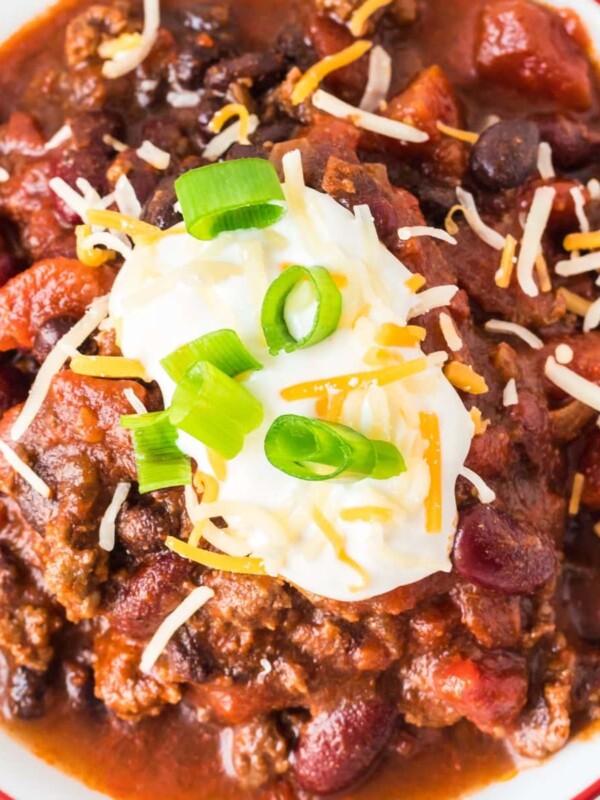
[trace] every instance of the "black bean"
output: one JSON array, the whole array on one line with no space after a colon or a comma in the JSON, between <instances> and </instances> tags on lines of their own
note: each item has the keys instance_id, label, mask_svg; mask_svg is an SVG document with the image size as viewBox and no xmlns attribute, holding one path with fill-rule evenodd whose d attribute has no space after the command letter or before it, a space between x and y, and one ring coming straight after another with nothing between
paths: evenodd
<instances>
[{"instance_id":1,"label":"black bean","mask_svg":"<svg viewBox=\"0 0 600 800\"><path fill-rule=\"evenodd\" d=\"M501 121L487 128L481 135L478 141L472 148L470 162L470 170L476 181L483 187L494 190L513 188L519 186L536 171L540 135L537 127L533 122L521 120Z\"/></svg>"}]
</instances>

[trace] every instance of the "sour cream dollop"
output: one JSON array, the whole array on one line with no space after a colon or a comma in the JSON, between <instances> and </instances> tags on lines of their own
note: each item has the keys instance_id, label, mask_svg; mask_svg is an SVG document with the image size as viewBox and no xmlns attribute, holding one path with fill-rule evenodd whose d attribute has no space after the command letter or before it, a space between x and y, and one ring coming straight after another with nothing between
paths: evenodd
<instances>
[{"instance_id":1,"label":"sour cream dollop","mask_svg":"<svg viewBox=\"0 0 600 800\"><path fill-rule=\"evenodd\" d=\"M427 371L398 382L349 391L339 411L339 421L372 438L395 442L403 455L408 469L396 478L307 482L291 477L271 466L264 453L265 432L279 415L292 413L316 418L315 399L285 402L280 391L297 383L382 368L393 353L407 360L423 356L420 348L401 348L383 354L376 344L377 331L389 321L404 327L419 301L405 283L412 273L379 242L369 209L365 205L351 213L327 195L304 187L292 167L298 154L287 156L286 213L272 228L228 232L209 242L199 241L181 231L134 248L121 270L110 297L110 310L124 356L141 361L149 375L160 384L166 408L176 388L159 361L177 348L206 333L232 327L264 368L251 374L243 384L264 406L264 423L246 439L243 451L226 465L226 477L221 476L219 498L212 510L227 518L231 555L247 554L263 559L269 574L278 575L309 592L342 601L363 600L451 568L450 553L457 520L455 484L470 447L474 426L458 395L442 372L440 359L429 356ZM261 306L269 284L290 264L325 267L335 276L343 296L343 316L335 334L315 346L274 357L269 354L260 325ZM424 506L431 483L419 421L419 412L433 412L439 419L442 468L442 525L440 533L427 533ZM288 327L297 337L310 326L315 304L309 293L299 291L285 311ZM182 432L178 445L196 461L201 472L213 475L214 461L201 443ZM387 509L369 519L346 520L348 509ZM325 518L343 544L343 558L318 523ZM215 529L208 522L205 527L208 540Z\"/></svg>"}]
</instances>

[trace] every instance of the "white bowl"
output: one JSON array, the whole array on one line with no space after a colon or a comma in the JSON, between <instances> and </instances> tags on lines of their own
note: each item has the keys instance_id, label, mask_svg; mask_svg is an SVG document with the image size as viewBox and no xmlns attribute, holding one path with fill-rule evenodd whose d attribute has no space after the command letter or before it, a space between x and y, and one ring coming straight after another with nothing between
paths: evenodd
<instances>
[{"instance_id":1,"label":"white bowl","mask_svg":"<svg viewBox=\"0 0 600 800\"><path fill-rule=\"evenodd\" d=\"M600 757L599 752L600 736L573 741L563 750L541 765L526 769L510 781L498 783L472 795L471 800L556 800L592 800L600 796ZM90 790L78 782L42 762L0 731L0 800L102 800L105 796ZM52 6L50 0L21 0L14 4L9 0L0 0L0 41L6 38L38 13ZM578 12L600 53L600 6L596 0L545 0L545 4L562 8L569 7Z\"/></svg>"}]
</instances>

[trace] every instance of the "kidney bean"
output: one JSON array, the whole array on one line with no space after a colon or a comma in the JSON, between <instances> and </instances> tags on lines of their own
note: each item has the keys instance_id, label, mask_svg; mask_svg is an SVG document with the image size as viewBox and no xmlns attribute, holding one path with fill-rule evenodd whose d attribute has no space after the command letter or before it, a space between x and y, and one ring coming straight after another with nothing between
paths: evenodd
<instances>
[{"instance_id":1,"label":"kidney bean","mask_svg":"<svg viewBox=\"0 0 600 800\"><path fill-rule=\"evenodd\" d=\"M473 176L481 186L494 190L519 186L536 171L538 150L540 139L539 131L535 123L524 120L511 120L499 122L486 129L471 150L470 169Z\"/></svg>"},{"instance_id":2,"label":"kidney bean","mask_svg":"<svg viewBox=\"0 0 600 800\"><path fill-rule=\"evenodd\" d=\"M301 733L295 757L294 770L297 781L304 790L318 794L326 794L343 790L364 777L390 737L398 713L392 704L375 697L355 700L346 699L331 712L323 711L306 724Z\"/></svg>"},{"instance_id":3,"label":"kidney bean","mask_svg":"<svg viewBox=\"0 0 600 800\"><path fill-rule=\"evenodd\" d=\"M453 558L456 571L463 577L486 588L504 593L528 595L534 593L552 577L556 567L556 556L552 541L524 522L518 522L507 515L488 506L476 505L462 512L454 546Z\"/></svg>"},{"instance_id":4,"label":"kidney bean","mask_svg":"<svg viewBox=\"0 0 600 800\"><path fill-rule=\"evenodd\" d=\"M598 151L600 144L600 136L592 131L582 122L559 113L549 114L534 115L533 120L539 129L541 140L546 142L551 146L553 161L556 166L565 169L571 169L581 166L590 159L594 151Z\"/></svg>"},{"instance_id":5,"label":"kidney bean","mask_svg":"<svg viewBox=\"0 0 600 800\"><path fill-rule=\"evenodd\" d=\"M6 364L0 364L0 416L17 404L24 401L29 391L29 383L26 377L21 371L10 365Z\"/></svg>"},{"instance_id":6,"label":"kidney bean","mask_svg":"<svg viewBox=\"0 0 600 800\"><path fill-rule=\"evenodd\" d=\"M66 315L54 317L41 325L35 337L32 352L34 357L39 363L43 363L50 352L61 338L77 323L78 318Z\"/></svg>"},{"instance_id":7,"label":"kidney bean","mask_svg":"<svg viewBox=\"0 0 600 800\"><path fill-rule=\"evenodd\" d=\"M193 564L170 552L163 552L149 558L141 564L119 589L110 612L113 627L121 632L137 638L144 638L154 633L161 622L181 601L186 593L185 583L190 579L196 569Z\"/></svg>"}]
</instances>

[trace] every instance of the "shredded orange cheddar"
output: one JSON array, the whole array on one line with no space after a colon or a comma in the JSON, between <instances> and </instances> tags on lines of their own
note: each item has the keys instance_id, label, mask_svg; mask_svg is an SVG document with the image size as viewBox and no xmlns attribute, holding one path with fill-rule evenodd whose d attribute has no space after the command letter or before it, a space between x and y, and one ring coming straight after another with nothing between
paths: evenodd
<instances>
[{"instance_id":1,"label":"shredded orange cheddar","mask_svg":"<svg viewBox=\"0 0 600 800\"><path fill-rule=\"evenodd\" d=\"M216 502L218 500L220 488L217 479L207 473L198 470L195 474L193 480L194 489L202 496L202 501L206 503Z\"/></svg>"},{"instance_id":2,"label":"shredded orange cheddar","mask_svg":"<svg viewBox=\"0 0 600 800\"><path fill-rule=\"evenodd\" d=\"M552 290L552 285L545 257L541 253L536 257L535 266L541 291L545 293Z\"/></svg>"},{"instance_id":3,"label":"shredded orange cheddar","mask_svg":"<svg viewBox=\"0 0 600 800\"><path fill-rule=\"evenodd\" d=\"M331 272L330 274L336 286L340 289L342 289L348 286L348 280L347 276L340 273Z\"/></svg>"},{"instance_id":4,"label":"shredded orange cheddar","mask_svg":"<svg viewBox=\"0 0 600 800\"><path fill-rule=\"evenodd\" d=\"M439 426L439 420L436 414L428 412L419 412L421 437L427 442L425 457L430 473L430 486L428 495L425 502L426 522L426 528L429 533L436 533L441 531L442 523L442 475L441 446Z\"/></svg>"},{"instance_id":5,"label":"shredded orange cheddar","mask_svg":"<svg viewBox=\"0 0 600 800\"><path fill-rule=\"evenodd\" d=\"M347 66L360 58L371 49L373 42L365 40L358 40L348 47L334 54L327 56L309 68L300 79L294 88L291 98L293 105L298 105L307 99L316 89L322 80L332 72L341 68Z\"/></svg>"},{"instance_id":6,"label":"shredded orange cheddar","mask_svg":"<svg viewBox=\"0 0 600 800\"><path fill-rule=\"evenodd\" d=\"M115 58L119 54L134 50L140 46L142 42L142 36L138 33L123 33L119 37L102 42L98 48L98 54L102 59L111 60Z\"/></svg>"},{"instance_id":7,"label":"shredded orange cheddar","mask_svg":"<svg viewBox=\"0 0 600 800\"><path fill-rule=\"evenodd\" d=\"M424 327L413 325L408 325L404 327L399 326L394 323L384 323L376 334L375 340L378 345L385 347L413 347L422 342L426 337L426 331Z\"/></svg>"},{"instance_id":8,"label":"shredded orange cheddar","mask_svg":"<svg viewBox=\"0 0 600 800\"><path fill-rule=\"evenodd\" d=\"M581 232L568 234L564 239L563 246L566 251L580 250L594 250L600 248L600 231L595 231L586 233Z\"/></svg>"},{"instance_id":9,"label":"shredded orange cheddar","mask_svg":"<svg viewBox=\"0 0 600 800\"><path fill-rule=\"evenodd\" d=\"M448 363L444 368L444 372L447 378L454 387L468 393L475 394L483 394L488 391L488 387L483 377L477 373L468 365L455 361Z\"/></svg>"},{"instance_id":10,"label":"shredded orange cheddar","mask_svg":"<svg viewBox=\"0 0 600 800\"><path fill-rule=\"evenodd\" d=\"M422 288L426 285L426 279L421 275L416 273L406 280L404 284L409 291L416 293Z\"/></svg>"},{"instance_id":11,"label":"shredded orange cheddar","mask_svg":"<svg viewBox=\"0 0 600 800\"><path fill-rule=\"evenodd\" d=\"M227 477L227 461L218 453L211 449L207 449L207 454L210 465L216 477L220 481L224 481Z\"/></svg>"},{"instance_id":12,"label":"shredded orange cheddar","mask_svg":"<svg viewBox=\"0 0 600 800\"><path fill-rule=\"evenodd\" d=\"M481 410L475 407L472 407L469 412L469 414L473 422L475 430L474 431L474 435L480 435L484 433L492 422L489 419L484 421Z\"/></svg>"},{"instance_id":13,"label":"shredded orange cheddar","mask_svg":"<svg viewBox=\"0 0 600 800\"><path fill-rule=\"evenodd\" d=\"M347 508L340 511L340 518L345 521L349 522L360 521L369 522L373 521L382 522L388 522L393 518L394 514L393 509L379 506L363 506L361 507Z\"/></svg>"},{"instance_id":14,"label":"shredded orange cheddar","mask_svg":"<svg viewBox=\"0 0 600 800\"><path fill-rule=\"evenodd\" d=\"M571 291L562 287L558 289L557 294L561 296L565 299L567 309L571 312L580 316L585 316L592 304L589 300Z\"/></svg>"},{"instance_id":15,"label":"shredded orange cheddar","mask_svg":"<svg viewBox=\"0 0 600 800\"><path fill-rule=\"evenodd\" d=\"M139 361L118 356L94 356L76 355L71 358L70 369L75 373L92 377L113 378L121 379L126 378L139 379L147 382L151 381L143 365Z\"/></svg>"},{"instance_id":16,"label":"shredded orange cheddar","mask_svg":"<svg viewBox=\"0 0 600 800\"><path fill-rule=\"evenodd\" d=\"M505 289L509 287L514 269L515 263L515 256L517 241L510 233L506 238L501 258L500 266L495 275L495 282L498 287Z\"/></svg>"},{"instance_id":17,"label":"shredded orange cheddar","mask_svg":"<svg viewBox=\"0 0 600 800\"><path fill-rule=\"evenodd\" d=\"M478 142L479 136L477 133L466 130L460 129L447 125L439 120L436 124L438 130L445 135L466 143L474 144Z\"/></svg>"},{"instance_id":18,"label":"shredded orange cheddar","mask_svg":"<svg viewBox=\"0 0 600 800\"><path fill-rule=\"evenodd\" d=\"M211 132L218 133L229 120L234 117L238 117L240 121L240 126L239 143L246 145L250 143L248 138L249 122L249 112L245 105L241 103L230 103L225 106L215 113L208 126Z\"/></svg>"},{"instance_id":19,"label":"shredded orange cheddar","mask_svg":"<svg viewBox=\"0 0 600 800\"><path fill-rule=\"evenodd\" d=\"M464 207L460 204L454 204L449 211L445 217L444 226L448 234L455 236L459 232L459 228L457 224L454 220L454 215L460 211L465 213Z\"/></svg>"},{"instance_id":20,"label":"shredded orange cheddar","mask_svg":"<svg viewBox=\"0 0 600 800\"><path fill-rule=\"evenodd\" d=\"M281 391L282 398L289 402L296 400L310 398L317 398L327 394L332 391L350 391L354 389L363 388L373 385L386 385L417 374L426 370L428 365L427 359L423 357L415 359L396 365L377 370L344 375L296 384Z\"/></svg>"},{"instance_id":21,"label":"shredded orange cheddar","mask_svg":"<svg viewBox=\"0 0 600 800\"><path fill-rule=\"evenodd\" d=\"M90 225L80 225L76 227L76 240L77 256L78 260L87 266L94 267L98 267L111 260L116 259L116 253L112 250L85 246L85 239L93 233Z\"/></svg>"},{"instance_id":22,"label":"shredded orange cheddar","mask_svg":"<svg viewBox=\"0 0 600 800\"><path fill-rule=\"evenodd\" d=\"M361 581L361 585L354 587L349 587L351 591L357 591L365 588L370 582L370 577L366 570L347 554L343 537L335 528L331 523L321 512L318 508L313 507L311 513L313 519L326 538L331 544L338 560L347 565L359 574Z\"/></svg>"},{"instance_id":23,"label":"shredded orange cheddar","mask_svg":"<svg viewBox=\"0 0 600 800\"><path fill-rule=\"evenodd\" d=\"M265 575L266 571L262 559L247 557L236 557L204 550L195 547L174 537L170 536L164 541L167 548L181 556L211 569L241 574Z\"/></svg>"},{"instance_id":24,"label":"shredded orange cheddar","mask_svg":"<svg viewBox=\"0 0 600 800\"><path fill-rule=\"evenodd\" d=\"M356 37L364 35L368 19L378 10L390 4L393 0L365 0L365 2L356 9L349 20L348 27L351 33Z\"/></svg>"},{"instance_id":25,"label":"shredded orange cheddar","mask_svg":"<svg viewBox=\"0 0 600 800\"><path fill-rule=\"evenodd\" d=\"M90 209L87 213L87 223L114 230L133 236L152 236L162 232L157 227L141 221L133 217L128 216L115 211L106 210Z\"/></svg>"},{"instance_id":26,"label":"shredded orange cheddar","mask_svg":"<svg viewBox=\"0 0 600 800\"><path fill-rule=\"evenodd\" d=\"M574 476L568 510L569 516L576 516L579 512L582 494L584 489L585 477L582 473L577 472Z\"/></svg>"}]
</instances>

